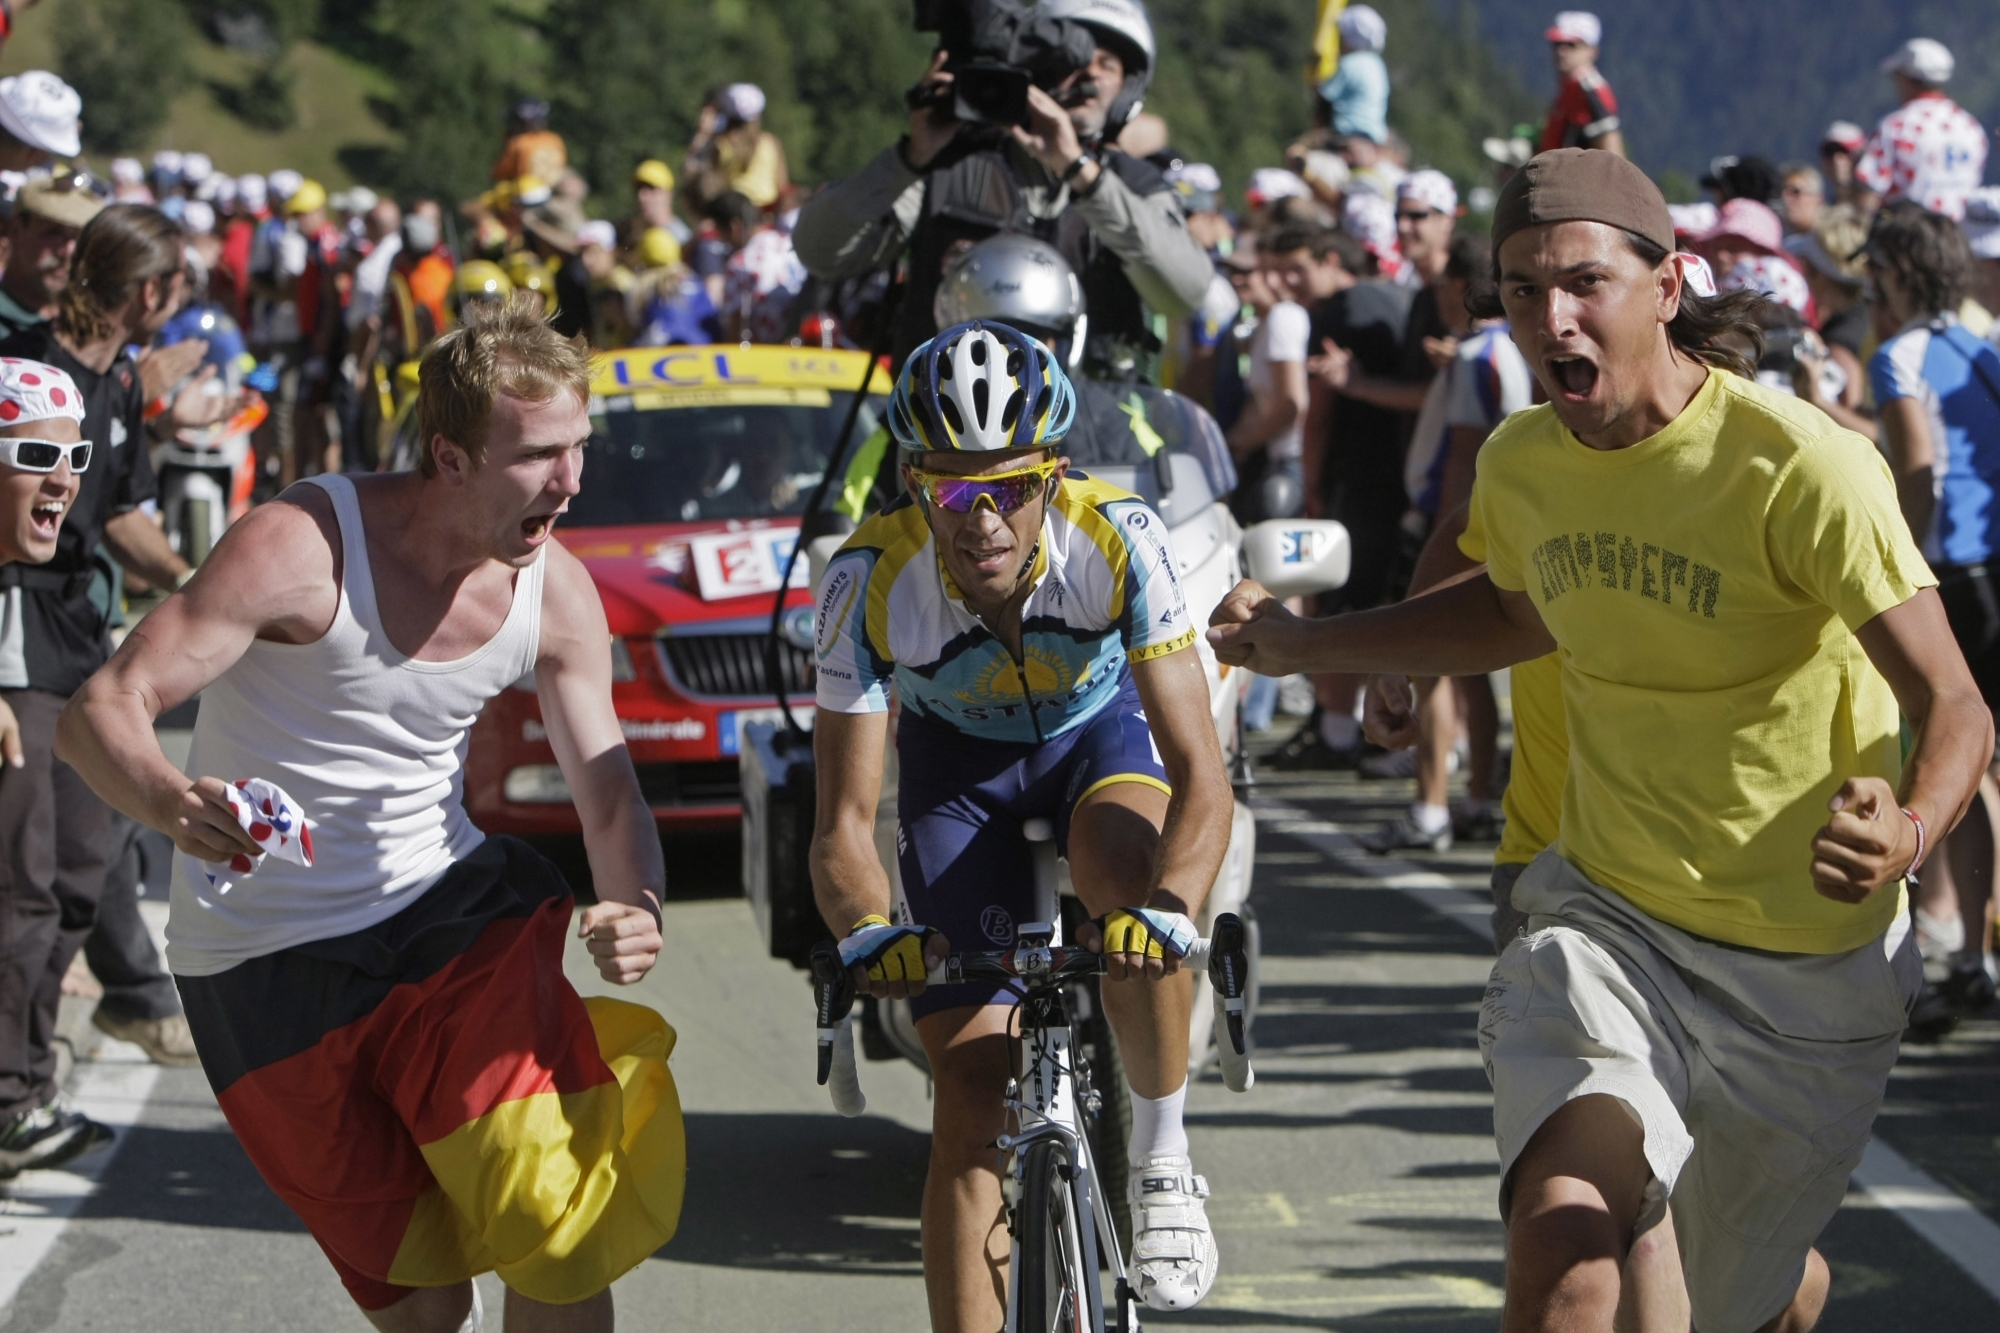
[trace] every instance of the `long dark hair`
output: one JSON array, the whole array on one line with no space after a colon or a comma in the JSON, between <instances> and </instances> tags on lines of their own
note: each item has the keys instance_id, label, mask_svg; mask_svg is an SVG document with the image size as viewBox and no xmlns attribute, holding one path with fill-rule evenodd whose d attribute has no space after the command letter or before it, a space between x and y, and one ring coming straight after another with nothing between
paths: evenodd
<instances>
[{"instance_id":1,"label":"long dark hair","mask_svg":"<svg viewBox=\"0 0 2000 1333\"><path fill-rule=\"evenodd\" d=\"M1745 290L1704 297L1683 286L1678 311L1666 328L1673 346L1693 360L1753 380L1764 345L1764 331L1756 319L1756 311L1765 299L1760 293ZM1491 264L1493 287L1467 295L1469 309L1476 318L1506 318L1499 285L1497 252ZM1650 268L1657 269L1670 253L1646 237L1621 229L1630 249Z\"/></svg>"},{"instance_id":2,"label":"long dark hair","mask_svg":"<svg viewBox=\"0 0 2000 1333\"><path fill-rule=\"evenodd\" d=\"M105 207L81 230L71 264L70 281L58 296L58 323L63 333L80 343L95 342L113 333L112 317L148 279L165 278L184 266L184 236L180 226L158 209L146 205L122 204Z\"/></svg>"},{"instance_id":3,"label":"long dark hair","mask_svg":"<svg viewBox=\"0 0 2000 1333\"><path fill-rule=\"evenodd\" d=\"M1885 204L1877 213L1866 244L1871 261L1898 274L1917 313L1929 317L1957 310L1972 289L1976 264L1964 231L1951 219L1929 211L1906 199Z\"/></svg>"}]
</instances>

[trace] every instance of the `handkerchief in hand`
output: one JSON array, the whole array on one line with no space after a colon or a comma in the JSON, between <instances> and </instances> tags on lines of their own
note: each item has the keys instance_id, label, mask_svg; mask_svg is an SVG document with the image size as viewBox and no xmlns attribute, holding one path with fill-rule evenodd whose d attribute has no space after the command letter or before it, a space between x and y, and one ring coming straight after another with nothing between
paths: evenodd
<instances>
[{"instance_id":1,"label":"handkerchief in hand","mask_svg":"<svg viewBox=\"0 0 2000 1333\"><path fill-rule=\"evenodd\" d=\"M228 794L230 807L240 825L265 853L307 868L314 864L310 830L296 802L276 784L262 779L237 780ZM252 875L261 858L238 852L228 864L201 862L204 874L217 890L226 892L237 878Z\"/></svg>"}]
</instances>

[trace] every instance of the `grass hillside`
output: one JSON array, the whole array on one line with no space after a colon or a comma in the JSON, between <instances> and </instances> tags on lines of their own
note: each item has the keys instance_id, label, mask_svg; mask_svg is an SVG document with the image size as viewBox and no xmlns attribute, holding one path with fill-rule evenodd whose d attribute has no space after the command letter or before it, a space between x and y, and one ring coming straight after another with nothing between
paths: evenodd
<instances>
[{"instance_id":1,"label":"grass hillside","mask_svg":"<svg viewBox=\"0 0 2000 1333\"><path fill-rule=\"evenodd\" d=\"M295 44L289 58L297 74L297 125L277 134L252 128L225 111L212 86L239 87L250 73L251 62L241 54L204 42L195 43L191 53L198 77L194 86L174 100L169 120L137 156L162 148L207 151L227 173L264 172L288 165L337 189L353 183L336 154L349 145L393 146L394 136L369 112L367 98L389 94L392 80L384 72L309 40ZM36 68L59 69L54 36L73 0L45 0L17 16L18 32L0 53L0 76Z\"/></svg>"}]
</instances>

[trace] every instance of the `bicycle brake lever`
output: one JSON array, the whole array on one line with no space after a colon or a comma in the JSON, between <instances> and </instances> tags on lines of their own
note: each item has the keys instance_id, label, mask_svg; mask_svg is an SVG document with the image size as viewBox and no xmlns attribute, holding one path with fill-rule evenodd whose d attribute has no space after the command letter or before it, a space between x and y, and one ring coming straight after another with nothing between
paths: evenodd
<instances>
[{"instance_id":1,"label":"bicycle brake lever","mask_svg":"<svg viewBox=\"0 0 2000 1333\"><path fill-rule=\"evenodd\" d=\"M823 1087L829 1080L837 1031L850 1013L855 996L852 977L842 964L836 946L825 940L812 946L809 962L814 982L814 994L817 1017L817 1083Z\"/></svg>"},{"instance_id":2,"label":"bicycle brake lever","mask_svg":"<svg viewBox=\"0 0 2000 1333\"><path fill-rule=\"evenodd\" d=\"M1245 1017L1248 970L1245 930L1241 919L1233 913L1223 913L1216 918L1212 932L1209 971L1211 983L1223 998L1228 1039L1234 1052L1240 1055L1246 1051Z\"/></svg>"}]
</instances>

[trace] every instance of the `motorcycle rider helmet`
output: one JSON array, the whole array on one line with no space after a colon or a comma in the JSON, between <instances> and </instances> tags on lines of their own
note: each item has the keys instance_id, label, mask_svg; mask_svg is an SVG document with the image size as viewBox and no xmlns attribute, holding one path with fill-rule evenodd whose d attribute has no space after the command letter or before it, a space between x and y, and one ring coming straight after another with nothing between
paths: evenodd
<instances>
[{"instance_id":1,"label":"motorcycle rider helmet","mask_svg":"<svg viewBox=\"0 0 2000 1333\"><path fill-rule=\"evenodd\" d=\"M529 292L537 294L546 310L554 301L554 287L553 276L545 263L529 251L516 251L506 257L502 266L514 292Z\"/></svg>"},{"instance_id":2,"label":"motorcycle rider helmet","mask_svg":"<svg viewBox=\"0 0 2000 1333\"><path fill-rule=\"evenodd\" d=\"M1081 282L1063 255L1048 243L1017 233L998 233L969 248L948 271L934 298L934 321L941 329L973 320L998 321L1034 336L1061 352L1060 341L1069 339L1064 368L1073 369L1080 356L1087 320Z\"/></svg>"},{"instance_id":3,"label":"motorcycle rider helmet","mask_svg":"<svg viewBox=\"0 0 2000 1333\"><path fill-rule=\"evenodd\" d=\"M900 448L910 452L988 452L1053 447L1068 434L1076 414L1075 389L1051 350L1039 340L1004 323L976 320L948 328L915 349L904 366L889 406L889 427Z\"/></svg>"},{"instance_id":4,"label":"motorcycle rider helmet","mask_svg":"<svg viewBox=\"0 0 2000 1333\"><path fill-rule=\"evenodd\" d=\"M1107 143L1114 142L1126 124L1142 110L1144 96L1157 63L1156 44L1150 20L1142 0L1042 0L1035 12L1038 16L1069 20L1086 26L1098 36L1101 44L1118 53L1126 68L1121 93L1112 101L1101 138Z\"/></svg>"}]
</instances>

